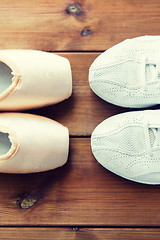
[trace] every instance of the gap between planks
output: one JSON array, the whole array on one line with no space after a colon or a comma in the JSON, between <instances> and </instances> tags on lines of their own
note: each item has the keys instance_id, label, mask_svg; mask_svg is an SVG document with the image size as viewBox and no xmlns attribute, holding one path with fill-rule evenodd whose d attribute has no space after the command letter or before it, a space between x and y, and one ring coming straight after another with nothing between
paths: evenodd
<instances>
[{"instance_id":1,"label":"gap between planks","mask_svg":"<svg viewBox=\"0 0 160 240\"><path fill-rule=\"evenodd\" d=\"M113 240L147 240L159 240L160 234L160 229L156 229L152 228L144 229L138 228L132 229L128 228L124 229L120 229L116 228L117 229L107 228L109 229L103 228L84 228L80 229L74 228L47 228L49 227L41 228L27 228L19 227L17 228L0 228L1 239L6 240L12 239L35 240L53 239L64 240L64 239L71 240L97 240L99 239L104 240L108 239Z\"/></svg>"}]
</instances>

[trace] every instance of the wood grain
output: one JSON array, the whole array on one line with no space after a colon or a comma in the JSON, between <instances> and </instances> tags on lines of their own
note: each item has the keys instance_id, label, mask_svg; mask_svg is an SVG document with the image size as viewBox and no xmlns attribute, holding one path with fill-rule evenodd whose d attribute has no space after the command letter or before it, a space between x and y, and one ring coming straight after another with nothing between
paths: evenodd
<instances>
[{"instance_id":1,"label":"wood grain","mask_svg":"<svg viewBox=\"0 0 160 240\"><path fill-rule=\"evenodd\" d=\"M87 51L104 50L125 39L147 34L150 35L155 35L159 34L160 16L159 17L160 7L160 2L156 0L149 1L147 0L101 0L97 2L97 0L81 0L73 1L65 0L61 1L53 0L40 0L36 1L28 0L21 1L17 0L0 0L0 23L1 21L0 30L0 48L17 48L38 49L48 51L71 51L76 50ZM70 4L75 4L71 8Z\"/></svg>"},{"instance_id":2,"label":"wood grain","mask_svg":"<svg viewBox=\"0 0 160 240\"><path fill-rule=\"evenodd\" d=\"M0 187L1 191L0 198L0 226L10 225L13 226L17 225L24 226L101 226L160 226L160 205L159 201L160 195L159 186L150 186L132 182L119 177L111 173L98 164L92 155L90 148L90 139L86 138L72 138L70 146L70 156L67 164L63 167L52 171L41 173L25 175L5 174L0 174Z\"/></svg>"},{"instance_id":3,"label":"wood grain","mask_svg":"<svg viewBox=\"0 0 160 240\"><path fill-rule=\"evenodd\" d=\"M99 54L97 53L62 53L59 55L66 57L70 60L72 70L73 78L73 93L71 97L67 100L58 104L43 108L34 110L26 111L31 113L45 116L55 120L61 123L69 128L70 134L72 136L90 136L94 128L102 121L111 116L121 112L127 111L127 109L115 106L104 101L94 94L89 85L88 78L89 67L94 60Z\"/></svg>"},{"instance_id":4,"label":"wood grain","mask_svg":"<svg viewBox=\"0 0 160 240\"><path fill-rule=\"evenodd\" d=\"M21 240L29 240L27 239L34 240L51 240L55 239L62 240L66 239L69 240L101 240L135 240L159 240L160 238L160 229L149 228L147 229L141 229L137 228L135 229L123 228L125 229L109 228L106 229L102 228L79 228L81 229L75 228L26 228L18 227L16 228L0 228L1 239L6 240L14 239Z\"/></svg>"},{"instance_id":5,"label":"wood grain","mask_svg":"<svg viewBox=\"0 0 160 240\"><path fill-rule=\"evenodd\" d=\"M48 172L24 175L8 174L0 174L0 239L39 239L96 240L100 239L121 240L160 240L160 205L159 201L160 195L159 186L151 186L135 183L116 176L99 165L91 153L89 137L96 126L105 119L111 116L128 110L105 102L94 94L88 85L88 71L89 67L96 57L103 51L125 39L143 35L158 35L160 22L160 2L156 0L151 1L145 0L81 0L73 1L65 0L61 1L53 0L26 0L22 1L14 0L0 0L0 49L10 48L33 49L56 52L70 60L73 74L73 95L67 100L56 105L34 110L24 111L55 119L69 128L71 138L70 143L70 154L67 164L61 168Z\"/></svg>"}]
</instances>

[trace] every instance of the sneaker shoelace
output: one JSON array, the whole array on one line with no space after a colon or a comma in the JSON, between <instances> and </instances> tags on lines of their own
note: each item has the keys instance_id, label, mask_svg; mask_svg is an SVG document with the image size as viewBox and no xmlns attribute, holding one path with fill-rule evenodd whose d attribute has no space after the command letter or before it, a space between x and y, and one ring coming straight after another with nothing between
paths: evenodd
<instances>
[{"instance_id":1,"label":"sneaker shoelace","mask_svg":"<svg viewBox=\"0 0 160 240\"><path fill-rule=\"evenodd\" d=\"M148 154L151 156L153 156L153 148L155 148L160 147L160 127L152 126L152 127L147 124L145 126L145 137L147 149ZM149 131L152 131L152 134L154 138L155 139L151 141L151 137L149 133Z\"/></svg>"},{"instance_id":2,"label":"sneaker shoelace","mask_svg":"<svg viewBox=\"0 0 160 240\"><path fill-rule=\"evenodd\" d=\"M144 91L147 91L147 84L150 83L159 83L160 86L160 79L159 81L160 71L160 59L155 61L156 60L149 60L148 58L144 58L141 63L141 75L142 87ZM146 65L149 65L150 70L152 75L152 79L148 81L146 79Z\"/></svg>"}]
</instances>

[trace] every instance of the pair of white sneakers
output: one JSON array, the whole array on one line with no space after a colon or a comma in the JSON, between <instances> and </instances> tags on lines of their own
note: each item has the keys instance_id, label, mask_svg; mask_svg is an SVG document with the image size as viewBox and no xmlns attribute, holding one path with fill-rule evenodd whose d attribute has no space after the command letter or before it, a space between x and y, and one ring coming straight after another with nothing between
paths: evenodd
<instances>
[{"instance_id":1,"label":"pair of white sneakers","mask_svg":"<svg viewBox=\"0 0 160 240\"><path fill-rule=\"evenodd\" d=\"M72 77L70 64L67 59L51 53L33 50L0 50L0 110L6 111L9 110L20 110L41 107L59 102L69 97L72 92ZM42 117L30 114L14 113L9 113L0 113L0 172L13 173L27 173L38 172L53 169L63 165L67 161L69 145L69 133L67 128L52 120Z\"/></svg>"},{"instance_id":2,"label":"pair of white sneakers","mask_svg":"<svg viewBox=\"0 0 160 240\"><path fill-rule=\"evenodd\" d=\"M160 36L144 36L132 39L128 39L104 52L94 61L90 68L89 75L89 80L92 90L101 98L113 104L124 107L133 108L145 108L160 104ZM93 132L91 138L91 145L93 154L100 164L109 170L118 175L127 179L138 182L148 184L160 184L160 110L142 110L119 114L107 119L97 126Z\"/></svg>"}]
</instances>

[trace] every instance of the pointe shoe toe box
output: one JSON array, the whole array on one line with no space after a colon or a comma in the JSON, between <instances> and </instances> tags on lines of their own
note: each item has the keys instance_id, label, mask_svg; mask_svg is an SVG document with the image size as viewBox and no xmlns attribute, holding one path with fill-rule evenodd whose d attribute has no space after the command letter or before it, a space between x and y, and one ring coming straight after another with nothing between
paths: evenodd
<instances>
[{"instance_id":1,"label":"pointe shoe toe box","mask_svg":"<svg viewBox=\"0 0 160 240\"><path fill-rule=\"evenodd\" d=\"M0 132L8 134L8 139L10 142L10 150L3 155L1 151L0 166L0 172L15 173L28 173L45 171L59 167L65 164L67 160L68 156L69 144L69 136L68 129L60 124L56 122L46 118L32 115L28 114L22 114L12 113L8 114L0 114ZM3 152L9 145L6 139L3 142ZM4 136L0 136L1 139L4 139Z\"/></svg>"},{"instance_id":2,"label":"pointe shoe toe box","mask_svg":"<svg viewBox=\"0 0 160 240\"><path fill-rule=\"evenodd\" d=\"M51 53L41 51L33 50L0 50L0 76L1 80L0 91L0 110L13 110L26 109L46 106L47 105L54 104L69 98L72 92L72 78L71 69L69 61L65 58Z\"/></svg>"}]
</instances>

